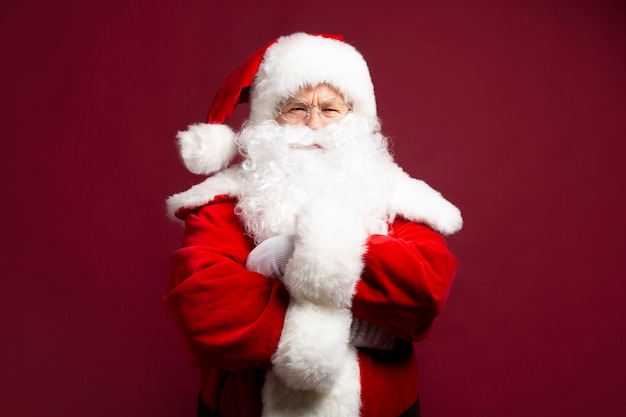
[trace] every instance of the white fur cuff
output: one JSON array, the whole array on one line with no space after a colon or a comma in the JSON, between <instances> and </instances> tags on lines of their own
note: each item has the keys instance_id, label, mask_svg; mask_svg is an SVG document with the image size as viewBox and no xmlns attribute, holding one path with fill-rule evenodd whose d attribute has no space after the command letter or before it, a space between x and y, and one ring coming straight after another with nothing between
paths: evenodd
<instances>
[{"instance_id":1,"label":"white fur cuff","mask_svg":"<svg viewBox=\"0 0 626 417\"><path fill-rule=\"evenodd\" d=\"M347 352L351 349L348 343L352 317L349 310L329 308L312 304L307 302L301 303L292 300L287 312L278 348L273 357L274 373L282 379L289 387L299 390L314 390L321 393L330 391L337 381L344 363Z\"/></svg>"},{"instance_id":2,"label":"white fur cuff","mask_svg":"<svg viewBox=\"0 0 626 417\"><path fill-rule=\"evenodd\" d=\"M367 231L362 219L354 216L342 206L331 204L311 203L298 219L294 254L286 267L284 281L292 297L297 300L307 300L317 304L337 308L345 308L350 306L354 291L361 274L363 266L363 259L366 249Z\"/></svg>"},{"instance_id":3,"label":"white fur cuff","mask_svg":"<svg viewBox=\"0 0 626 417\"><path fill-rule=\"evenodd\" d=\"M295 390L287 385L271 371L267 372L263 391L263 417L292 417L296 416L319 417L339 416L344 417L358 417L360 413L361 402L360 397L360 370L356 350L352 348L347 351L342 361L341 374L330 392L320 393L316 391L307 391Z\"/></svg>"}]
</instances>

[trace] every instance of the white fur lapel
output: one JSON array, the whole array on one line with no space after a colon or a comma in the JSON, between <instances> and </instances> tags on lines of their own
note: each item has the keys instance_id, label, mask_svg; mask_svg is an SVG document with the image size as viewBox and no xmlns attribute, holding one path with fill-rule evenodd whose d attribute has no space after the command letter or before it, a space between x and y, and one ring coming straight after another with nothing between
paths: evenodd
<instances>
[{"instance_id":1,"label":"white fur lapel","mask_svg":"<svg viewBox=\"0 0 626 417\"><path fill-rule=\"evenodd\" d=\"M200 207L208 203L218 196L223 195L227 195L231 197L239 197L241 189L241 185L238 177L239 163L222 170L207 178L202 182L193 186L186 191L172 195L166 200L167 215L174 220L178 220L175 215L178 210L185 209L192 209Z\"/></svg>"}]
</instances>

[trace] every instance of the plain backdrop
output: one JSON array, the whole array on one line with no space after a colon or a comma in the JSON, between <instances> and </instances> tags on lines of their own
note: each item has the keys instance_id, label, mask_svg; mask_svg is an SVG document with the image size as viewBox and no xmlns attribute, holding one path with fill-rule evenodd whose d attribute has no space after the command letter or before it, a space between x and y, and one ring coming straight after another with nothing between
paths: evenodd
<instances>
[{"instance_id":1,"label":"plain backdrop","mask_svg":"<svg viewBox=\"0 0 626 417\"><path fill-rule=\"evenodd\" d=\"M219 83L253 51L280 35L298 31L340 33L363 53L371 68L384 132L391 138L397 162L412 175L426 181L461 208L466 222L462 231L448 240L461 265L451 295L428 340L417 344L423 416L427 417L626 416L626 317L624 249L626 102L626 8L623 1L588 0L556 1L395 1L371 3L354 0L329 2L183 1L109 0L105 2L24 0L3 4L0 16L1 50L0 168L2 193L0 325L0 416L110 416L193 417L200 373L190 366L162 300L170 272L168 255L180 245L182 228L166 218L164 199L203 179L186 172L176 153L175 133L203 120ZM230 122L237 129L247 109L241 108Z\"/></svg>"}]
</instances>

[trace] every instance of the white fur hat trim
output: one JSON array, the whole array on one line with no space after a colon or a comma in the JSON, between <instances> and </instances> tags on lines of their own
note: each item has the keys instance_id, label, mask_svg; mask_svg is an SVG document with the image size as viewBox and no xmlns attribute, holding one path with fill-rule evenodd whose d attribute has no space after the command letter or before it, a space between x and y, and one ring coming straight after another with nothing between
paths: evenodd
<instances>
[{"instance_id":1,"label":"white fur hat trim","mask_svg":"<svg viewBox=\"0 0 626 417\"><path fill-rule=\"evenodd\" d=\"M305 86L313 87L325 83L331 85L344 95L344 99L352 104L355 112L369 118L377 117L374 89L367 64L362 55L351 45L340 40L311 35L304 33L296 33L278 39L265 53L252 85L250 101L250 120L257 122L274 118L276 106L280 101L297 92Z\"/></svg>"}]
</instances>

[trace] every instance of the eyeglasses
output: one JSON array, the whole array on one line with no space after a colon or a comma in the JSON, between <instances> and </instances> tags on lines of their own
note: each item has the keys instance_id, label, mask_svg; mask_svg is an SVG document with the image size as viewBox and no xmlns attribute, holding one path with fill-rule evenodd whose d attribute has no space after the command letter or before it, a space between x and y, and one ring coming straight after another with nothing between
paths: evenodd
<instances>
[{"instance_id":1,"label":"eyeglasses","mask_svg":"<svg viewBox=\"0 0 626 417\"><path fill-rule=\"evenodd\" d=\"M307 103L301 101L291 100L286 102L279 108L278 115L288 123L299 123L310 117L311 109L317 107L320 113L322 120L332 122L338 121L345 117L353 108L339 98L332 98L319 105L310 105Z\"/></svg>"}]
</instances>

